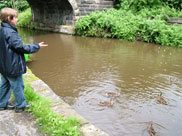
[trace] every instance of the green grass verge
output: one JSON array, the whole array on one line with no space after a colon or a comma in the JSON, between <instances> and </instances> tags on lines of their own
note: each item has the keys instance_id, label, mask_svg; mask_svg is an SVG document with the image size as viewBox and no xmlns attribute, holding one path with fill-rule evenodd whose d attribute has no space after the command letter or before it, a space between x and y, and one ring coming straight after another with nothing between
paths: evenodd
<instances>
[{"instance_id":1,"label":"green grass verge","mask_svg":"<svg viewBox=\"0 0 182 136\"><path fill-rule=\"evenodd\" d=\"M27 102L28 103L32 103L32 107L27 111L31 112L37 119L37 121L40 125L40 130L44 133L55 136L80 136L81 134L79 130L79 127L81 123L80 121L74 118L70 118L64 119L64 117L55 113L50 109L51 105L51 101L46 98L36 94L29 83L28 83L25 78L25 95Z\"/></svg>"}]
</instances>

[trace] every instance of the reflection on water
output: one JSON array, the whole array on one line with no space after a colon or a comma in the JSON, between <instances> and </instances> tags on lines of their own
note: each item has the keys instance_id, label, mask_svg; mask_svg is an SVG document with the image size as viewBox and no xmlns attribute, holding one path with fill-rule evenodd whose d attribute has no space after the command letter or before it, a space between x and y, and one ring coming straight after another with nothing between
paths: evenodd
<instances>
[{"instance_id":1,"label":"reflection on water","mask_svg":"<svg viewBox=\"0 0 182 136\"><path fill-rule=\"evenodd\" d=\"M182 119L181 115L182 111L182 56L181 58L182 49L178 48L160 46L139 42L125 42L113 39L87 38L52 33L30 32L19 30L21 31L20 35L24 34L26 39L30 39L30 41L39 42L43 41L49 44L49 47L43 49L38 53L32 56L33 61L27 65L33 72L33 73L46 82L55 92L58 95L71 105L73 106L76 111L82 115L92 123L112 136L147 136L147 126L152 122L157 133L161 136L178 136L182 135ZM105 95L110 92L120 93L120 96L115 98L113 107L98 106L99 102L111 100ZM162 105L157 103L157 97L160 92L162 92L169 105Z\"/></svg>"}]
</instances>

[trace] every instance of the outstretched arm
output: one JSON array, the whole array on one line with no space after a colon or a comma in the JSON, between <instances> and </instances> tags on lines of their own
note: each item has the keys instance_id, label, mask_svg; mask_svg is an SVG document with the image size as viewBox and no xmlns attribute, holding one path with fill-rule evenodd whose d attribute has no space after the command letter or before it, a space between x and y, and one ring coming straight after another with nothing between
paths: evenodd
<instances>
[{"instance_id":1,"label":"outstretched arm","mask_svg":"<svg viewBox=\"0 0 182 136\"><path fill-rule=\"evenodd\" d=\"M40 47L40 46L39 44L23 45L22 41L18 34L19 33L13 32L12 32L10 37L8 37L8 48L9 48L18 53L25 54L25 53L28 54L34 53L39 51Z\"/></svg>"}]
</instances>

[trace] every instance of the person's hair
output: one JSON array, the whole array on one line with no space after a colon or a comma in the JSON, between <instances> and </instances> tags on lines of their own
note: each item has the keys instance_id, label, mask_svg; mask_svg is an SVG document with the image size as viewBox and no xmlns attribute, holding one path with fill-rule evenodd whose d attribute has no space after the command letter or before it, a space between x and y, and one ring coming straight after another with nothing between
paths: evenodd
<instances>
[{"instance_id":1,"label":"person's hair","mask_svg":"<svg viewBox=\"0 0 182 136\"><path fill-rule=\"evenodd\" d=\"M3 8L2 10L1 8L0 17L1 21L3 21L9 23L10 23L10 22L13 18L18 16L18 12L15 10L11 8Z\"/></svg>"}]
</instances>

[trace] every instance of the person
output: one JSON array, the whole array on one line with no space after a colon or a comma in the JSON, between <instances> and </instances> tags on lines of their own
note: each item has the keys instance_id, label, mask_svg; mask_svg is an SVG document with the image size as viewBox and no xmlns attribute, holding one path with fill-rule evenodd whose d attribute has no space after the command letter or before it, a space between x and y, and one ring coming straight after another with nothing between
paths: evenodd
<instances>
[{"instance_id":1,"label":"person","mask_svg":"<svg viewBox=\"0 0 182 136\"><path fill-rule=\"evenodd\" d=\"M0 34L0 73L1 77L0 86L0 110L4 110L8 109L10 110L15 109L15 112L21 112L30 107L31 105L32 104L27 104L26 101L24 94L24 87L23 74L26 73L26 64L24 56L25 52L27 54L31 54L39 51L39 49L48 46L48 45L43 42L37 44L25 45L22 44L22 41L18 34L16 26L16 24L18 20L18 12L15 10L11 8L2 8L0 14L1 23ZM11 90L12 90L15 97L15 105L11 105L9 101L9 99L11 95Z\"/></svg>"}]
</instances>

